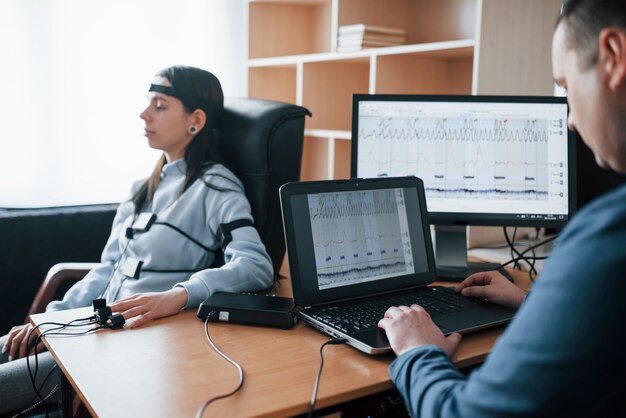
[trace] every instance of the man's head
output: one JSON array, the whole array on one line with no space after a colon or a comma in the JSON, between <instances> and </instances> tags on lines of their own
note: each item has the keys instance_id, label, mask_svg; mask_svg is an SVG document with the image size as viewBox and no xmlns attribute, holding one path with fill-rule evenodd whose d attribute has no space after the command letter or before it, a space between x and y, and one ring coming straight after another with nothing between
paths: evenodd
<instances>
[{"instance_id":1,"label":"man's head","mask_svg":"<svg viewBox=\"0 0 626 418\"><path fill-rule=\"evenodd\" d=\"M555 82L567 89L570 106L569 127L579 132L585 142L592 150L600 166L626 173L626 2L622 0L569 0L564 3L562 13L558 20L553 40L553 70Z\"/></svg>"}]
</instances>

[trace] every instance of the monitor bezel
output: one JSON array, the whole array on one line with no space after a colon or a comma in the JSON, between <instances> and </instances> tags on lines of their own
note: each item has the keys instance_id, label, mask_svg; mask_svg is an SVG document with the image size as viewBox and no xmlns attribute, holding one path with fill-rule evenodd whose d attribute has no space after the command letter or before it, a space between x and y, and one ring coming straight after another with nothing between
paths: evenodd
<instances>
[{"instance_id":1,"label":"monitor bezel","mask_svg":"<svg viewBox=\"0 0 626 418\"><path fill-rule=\"evenodd\" d=\"M568 213L565 219L523 218L514 218L515 214L470 213L464 212L429 212L429 222L434 225L463 225L486 226L510 226L562 228L575 213L577 200L576 189L576 154L577 150L576 139L576 133L568 129ZM554 96L476 95L431 95L409 94L353 94L352 106L351 166L350 173L352 178L357 178L358 134L358 107L360 102L369 101L440 102L495 103L529 103L552 104L566 104L569 116L569 107L566 97Z\"/></svg>"}]
</instances>

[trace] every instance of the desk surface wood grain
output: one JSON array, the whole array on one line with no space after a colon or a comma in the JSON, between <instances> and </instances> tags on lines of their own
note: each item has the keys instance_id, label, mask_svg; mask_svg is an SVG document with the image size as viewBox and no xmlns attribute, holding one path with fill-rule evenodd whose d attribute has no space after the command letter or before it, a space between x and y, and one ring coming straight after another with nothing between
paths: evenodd
<instances>
[{"instance_id":1,"label":"desk surface wood grain","mask_svg":"<svg viewBox=\"0 0 626 418\"><path fill-rule=\"evenodd\" d=\"M195 316L195 309L174 316L157 320L137 329L100 330L93 334L77 337L46 337L46 344L58 362L62 370L94 416L107 417L129 417L146 416L155 417L192 416L207 399L231 391L238 383L238 371L214 351L206 340L203 322ZM329 338L302 323L288 330L210 322L208 331L217 347L243 367L245 378L243 388L232 397L214 402L207 409L204 416L287 416L307 413L319 362L319 348ZM368 356L347 345L337 345L324 348L324 367L319 388L316 408L323 408L393 388L387 371L394 355ZM504 329L500 327L465 335L453 360L460 368L482 362ZM30 320L36 325L49 320L64 322L90 315L89 307L75 310L33 315ZM279 292L284 295L291 292L287 283ZM519 287L529 287L522 277Z\"/></svg>"}]
</instances>

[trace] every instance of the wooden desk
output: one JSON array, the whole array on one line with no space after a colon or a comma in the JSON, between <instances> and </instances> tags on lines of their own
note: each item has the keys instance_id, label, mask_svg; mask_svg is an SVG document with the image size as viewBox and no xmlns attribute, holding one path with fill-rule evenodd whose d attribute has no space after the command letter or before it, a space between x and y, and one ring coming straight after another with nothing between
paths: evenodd
<instances>
[{"instance_id":1,"label":"wooden desk","mask_svg":"<svg viewBox=\"0 0 626 418\"><path fill-rule=\"evenodd\" d=\"M198 408L209 398L229 392L238 384L237 370L212 350L204 334L204 322L197 318L193 310L153 322L138 329L101 330L94 334L77 337L46 337L45 342L68 379L93 415L103 417L193 417ZM214 402L205 410L205 416L289 416L307 412L315 378L319 365L319 348L329 338L302 323L289 330L285 330L219 323L209 323L209 332L215 344L243 368L245 377L243 388L232 397ZM387 371L394 355L368 356L347 345L337 345L324 348L324 367L319 388L316 408L320 409L393 388ZM460 368L482 362L501 333L502 327L466 335L453 359ZM65 322L90 315L90 307L68 311L31 315L31 322L36 325L46 321ZM521 287L526 287L522 274L514 274ZM284 284L280 292L285 294L291 290Z\"/></svg>"}]
</instances>

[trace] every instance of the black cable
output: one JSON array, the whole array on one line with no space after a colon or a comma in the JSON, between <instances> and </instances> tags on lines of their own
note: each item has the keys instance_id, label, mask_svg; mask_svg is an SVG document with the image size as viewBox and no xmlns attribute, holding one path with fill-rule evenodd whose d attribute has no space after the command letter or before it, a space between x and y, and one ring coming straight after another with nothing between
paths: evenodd
<instances>
[{"instance_id":1,"label":"black cable","mask_svg":"<svg viewBox=\"0 0 626 418\"><path fill-rule=\"evenodd\" d=\"M38 370L38 360L37 353L38 355L37 346L42 336L47 332L57 330L63 329L68 326L80 326L76 325L53 322L45 322L32 328L27 337L26 342L26 360L27 368L33 389L35 393L43 404L45 400L36 386L36 378ZM34 345L31 345L31 338L36 329L43 325L57 325L57 327L45 331L34 340ZM30 365L30 353L34 349L35 370L32 372ZM44 410L47 416L47 411L44 404Z\"/></svg>"},{"instance_id":2,"label":"black cable","mask_svg":"<svg viewBox=\"0 0 626 418\"><path fill-rule=\"evenodd\" d=\"M27 358L27 365L34 391L38 394L42 403L44 402L44 398L41 397L41 389L45 381L45 378L39 390L36 387L36 379L39 367L38 360L38 345L41 339L45 336L51 335L72 336L81 336L94 332L105 327L101 326L92 328L82 332L74 332L76 333L52 332L61 329L65 329L66 325L62 327L58 327L45 330L35 339L34 346L34 353L35 367L34 372L31 372L28 357ZM67 326L83 326L96 324L98 322L92 322L84 324L74 324L76 325L67 324Z\"/></svg>"},{"instance_id":3,"label":"black cable","mask_svg":"<svg viewBox=\"0 0 626 418\"><path fill-rule=\"evenodd\" d=\"M36 379L38 372L39 367L38 360L38 353L37 346L40 342L41 338L46 332L55 330L64 329L63 325L46 331L45 331L38 335L34 342L34 354L35 366L34 371L31 370L30 363L30 352L29 339L27 339L27 351L26 360L27 368L33 389L36 394L40 399L41 402L44 403L44 399L41 394L41 390L36 387ZM45 411L45 404L44 409Z\"/></svg>"},{"instance_id":4,"label":"black cable","mask_svg":"<svg viewBox=\"0 0 626 418\"><path fill-rule=\"evenodd\" d=\"M537 259L536 253L534 248L530 250L532 250L532 257L530 258L530 262L526 261L530 266L529 272L528 273L531 283L534 282L533 274L533 272L535 277L538 277L538 273L535 267L535 266Z\"/></svg>"},{"instance_id":5,"label":"black cable","mask_svg":"<svg viewBox=\"0 0 626 418\"><path fill-rule=\"evenodd\" d=\"M48 412L45 404L45 400L36 384L36 378L38 371L38 345L43 337L55 331L64 329L68 327L83 326L94 324L97 322L81 323L76 322L91 320L95 318L93 317L74 319L68 323L50 322L44 322L32 328L29 333L26 340L26 363L33 390L39 399L44 408L45 415L48 416ZM34 340L33 345L31 345L31 338L34 332L43 325L56 325L56 327L41 332ZM31 368L30 361L30 351L34 349L34 362L35 360L34 372ZM94 328L87 331L94 331L100 328Z\"/></svg>"},{"instance_id":6,"label":"black cable","mask_svg":"<svg viewBox=\"0 0 626 418\"><path fill-rule=\"evenodd\" d=\"M197 240L181 229L169 223L165 222L154 222L154 225L161 225L169 227L185 237L206 251L210 253L214 252L216 250L213 250L203 244Z\"/></svg>"},{"instance_id":7,"label":"black cable","mask_svg":"<svg viewBox=\"0 0 626 418\"><path fill-rule=\"evenodd\" d=\"M511 258L514 258L516 255L519 256L519 252L518 254L516 247L515 249L515 241L517 233L518 227L514 227L512 238L510 241L508 238L508 232L506 227L504 227L504 233L511 250ZM518 269L519 267L519 262L515 262L513 268Z\"/></svg>"},{"instance_id":8,"label":"black cable","mask_svg":"<svg viewBox=\"0 0 626 418\"><path fill-rule=\"evenodd\" d=\"M52 332L60 328L64 329L66 327L59 327L46 330L37 337L34 344L35 369L31 376L33 388L40 398L40 401L44 408L44 410L47 418L48 416L47 408L45 401L53 392L52 392L44 398L41 394L41 390L47 378L47 375L42 382L40 388L36 388L36 379L39 367L38 360L38 346L39 342L44 336L53 335L79 336L94 332L105 327L99 326L82 332L74 333ZM72 326L81 326L95 324L96 322L85 324L69 325ZM27 358L27 367L30 367L29 363Z\"/></svg>"},{"instance_id":9,"label":"black cable","mask_svg":"<svg viewBox=\"0 0 626 418\"><path fill-rule=\"evenodd\" d=\"M212 398L206 401L198 410L196 414L196 418L200 418L208 406L208 405L217 400L229 397L233 395L240 390L243 385L244 381L244 377L243 370L240 365L230 358L217 348L217 347L213 342L209 334L208 327L209 319L215 315L215 312L208 314L205 321L205 335L208 341L214 350L222 357L234 366L236 367L239 373L239 382L236 388L226 394L220 395Z\"/></svg>"},{"instance_id":10,"label":"black cable","mask_svg":"<svg viewBox=\"0 0 626 418\"><path fill-rule=\"evenodd\" d=\"M308 416L309 418L313 417L316 401L319 384L319 379L320 379L324 363L323 352L324 347L328 345L335 345L345 343L347 340L339 338L335 338L327 341L320 347L320 364L317 375L315 380L314 385L313 391L310 403L310 408Z\"/></svg>"},{"instance_id":11,"label":"black cable","mask_svg":"<svg viewBox=\"0 0 626 418\"><path fill-rule=\"evenodd\" d=\"M96 324L96 321L78 324L75 322L90 320L94 318L92 317L73 320L68 323L45 322L36 326L29 332L26 343L27 343L27 353L26 360L27 366L33 385L35 384L35 380L38 372L38 352L37 347L39 343L44 336L52 333L52 331L62 330L68 327L76 327ZM30 339L34 331L43 325L57 325L57 327L45 330L37 336L32 346L30 343ZM34 350L35 369L32 373L30 366L30 351ZM87 331L93 331L100 328L94 328Z\"/></svg>"},{"instance_id":12,"label":"black cable","mask_svg":"<svg viewBox=\"0 0 626 418\"><path fill-rule=\"evenodd\" d=\"M131 241L133 240L129 239L128 240L125 246L120 255L116 261L113 267L114 267L112 271L109 276L109 279L106 286L104 290L100 292L100 293L96 299L99 299L104 297L110 286L113 279L113 277L115 273L118 269L121 262L122 258L127 250ZM119 288L116 294L119 293Z\"/></svg>"},{"instance_id":13,"label":"black cable","mask_svg":"<svg viewBox=\"0 0 626 418\"><path fill-rule=\"evenodd\" d=\"M545 260L549 258L549 256L542 256L530 257L522 256L510 260L505 263L499 265L493 270L497 270L517 261L519 261L528 260L533 258L536 260Z\"/></svg>"},{"instance_id":14,"label":"black cable","mask_svg":"<svg viewBox=\"0 0 626 418\"><path fill-rule=\"evenodd\" d=\"M525 254L556 239L559 236L557 235L550 237L539 243L531 246L522 252L519 257L508 261L496 267L494 270L497 270L517 261L524 259L532 258L525 256ZM547 256L541 257L535 257L531 257L537 260L543 260L548 258Z\"/></svg>"},{"instance_id":15,"label":"black cable","mask_svg":"<svg viewBox=\"0 0 626 418\"><path fill-rule=\"evenodd\" d=\"M34 327L33 327L27 336L26 343L26 361L27 369L33 390L42 405L44 409L44 413L46 418L49 416L45 400L41 392L37 387L36 382L36 377L38 364L37 353L37 344L39 343L39 339L36 339L34 349L35 363L36 365L34 373L31 369L30 362L30 352L31 350L30 339L34 331L42 325L47 323L43 323ZM58 326L60 327L53 328L54 330L63 328L63 326Z\"/></svg>"},{"instance_id":16,"label":"black cable","mask_svg":"<svg viewBox=\"0 0 626 418\"><path fill-rule=\"evenodd\" d=\"M197 240L178 227L166 222L154 222L153 225L160 225L169 227L185 237L206 251L212 253L214 251ZM118 268L122 258L132 240L134 233L132 233L117 261L114 269L111 273L107 285L104 290L100 293L99 297L103 297L105 292L109 289L114 275ZM198 269L157 269L141 268L141 272L168 273L194 273L200 270ZM126 278L125 276L121 281L116 291L112 296L110 300L116 300L117 297ZM147 231L136 231L139 232L148 232Z\"/></svg>"},{"instance_id":17,"label":"black cable","mask_svg":"<svg viewBox=\"0 0 626 418\"><path fill-rule=\"evenodd\" d=\"M547 256L539 257L536 256L535 249L548 243L556 239L559 235L555 235L537 244L531 246L527 248L527 249L520 253L515 248L515 251L518 257L514 258L508 262L499 266L498 269L509 264L513 262L522 261L526 262L530 268L528 273L530 281L533 282L538 275L535 265L537 260L544 260L548 258ZM508 237L506 229L504 231L507 242L510 245L512 245ZM525 254L529 252L529 250L532 254L532 256L526 256Z\"/></svg>"},{"instance_id":18,"label":"black cable","mask_svg":"<svg viewBox=\"0 0 626 418\"><path fill-rule=\"evenodd\" d=\"M20 411L11 417L13 418L17 418L17 417L26 413L36 408L42 404L41 400L39 400L25 408ZM55 363L48 373L44 378L41 385L40 390L42 389L48 379L52 374L57 367L59 366ZM48 399L59 389L59 385L57 383L51 390L44 398L44 401ZM44 404L44 411L46 411L46 407Z\"/></svg>"},{"instance_id":19,"label":"black cable","mask_svg":"<svg viewBox=\"0 0 626 418\"><path fill-rule=\"evenodd\" d=\"M532 255L530 259L530 263L527 258L526 261L529 265L530 266L528 274L529 275L529 279L531 283L534 282L533 274L533 272L535 277L538 277L538 273L535 267L535 266L537 259L536 253L534 248L531 248Z\"/></svg>"},{"instance_id":20,"label":"black cable","mask_svg":"<svg viewBox=\"0 0 626 418\"><path fill-rule=\"evenodd\" d=\"M508 232L506 227L503 227L504 236L511 253L511 258L516 260L513 268L517 269L521 269L519 266L519 261L525 261L529 266L529 270L528 274L531 281L534 281L533 277L533 273L537 276L537 272L535 268L536 256L534 248L529 248L532 252L532 257L522 257L521 253L517 250L515 241L515 237L517 232L517 227L515 227L514 232L512 238L509 238Z\"/></svg>"},{"instance_id":21,"label":"black cable","mask_svg":"<svg viewBox=\"0 0 626 418\"><path fill-rule=\"evenodd\" d=\"M510 247L508 243L504 243L506 244L502 244L490 246L477 246L469 248L471 250L475 250L488 249L486 250L495 249L503 249L508 248ZM518 245L522 245L529 246L530 244L524 241L520 241L516 244Z\"/></svg>"},{"instance_id":22,"label":"black cable","mask_svg":"<svg viewBox=\"0 0 626 418\"><path fill-rule=\"evenodd\" d=\"M141 268L141 272L165 273L194 273L200 271L197 269L167 269L169 270L161 269L147 269Z\"/></svg>"}]
</instances>

